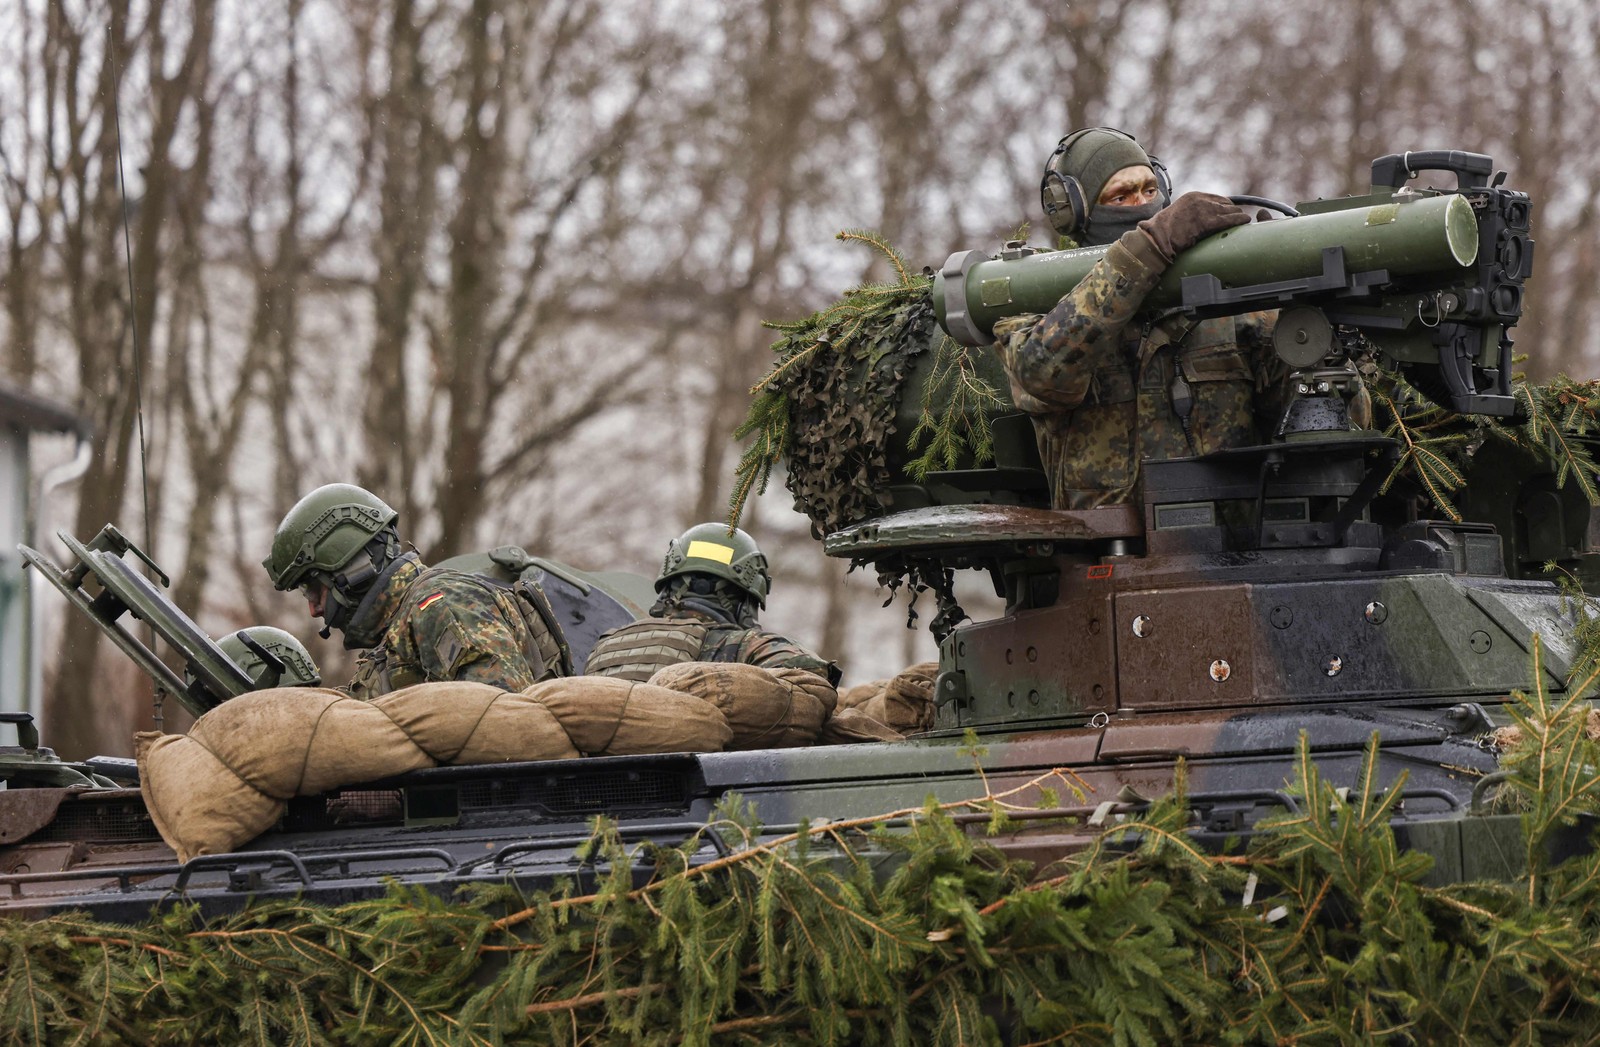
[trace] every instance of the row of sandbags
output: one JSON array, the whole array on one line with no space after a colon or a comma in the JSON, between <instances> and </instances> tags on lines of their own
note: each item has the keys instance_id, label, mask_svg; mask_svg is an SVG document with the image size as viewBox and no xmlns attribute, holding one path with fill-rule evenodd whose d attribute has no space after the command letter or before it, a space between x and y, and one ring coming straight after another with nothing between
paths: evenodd
<instances>
[{"instance_id":1,"label":"row of sandbags","mask_svg":"<svg viewBox=\"0 0 1600 1047\"><path fill-rule=\"evenodd\" d=\"M553 679L514 693L475 683L425 683L365 701L325 688L278 688L241 695L204 714L185 736L140 733L136 746L146 804L159 831L181 858L230 851L276 823L289 800L440 764L474 764L611 755L790 747L820 743L900 739L905 733L860 708L838 709L838 693L821 677L801 669L766 669L739 664L685 663L664 668L645 684L594 676Z\"/></svg>"}]
</instances>

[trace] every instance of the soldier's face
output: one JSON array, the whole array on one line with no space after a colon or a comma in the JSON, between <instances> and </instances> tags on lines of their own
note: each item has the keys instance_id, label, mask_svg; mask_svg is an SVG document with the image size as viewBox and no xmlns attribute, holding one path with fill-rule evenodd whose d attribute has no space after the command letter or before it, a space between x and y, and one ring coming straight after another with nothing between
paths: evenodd
<instances>
[{"instance_id":1,"label":"soldier's face","mask_svg":"<svg viewBox=\"0 0 1600 1047\"><path fill-rule=\"evenodd\" d=\"M314 618L322 618L324 614L328 592L326 586L320 582L314 581L306 581L300 586L300 590L307 601L310 615Z\"/></svg>"},{"instance_id":2,"label":"soldier's face","mask_svg":"<svg viewBox=\"0 0 1600 1047\"><path fill-rule=\"evenodd\" d=\"M1114 174L1106 183L1097 201L1099 205L1119 207L1137 207L1145 205L1157 199L1159 194L1158 183L1153 169L1146 164L1122 169Z\"/></svg>"}]
</instances>

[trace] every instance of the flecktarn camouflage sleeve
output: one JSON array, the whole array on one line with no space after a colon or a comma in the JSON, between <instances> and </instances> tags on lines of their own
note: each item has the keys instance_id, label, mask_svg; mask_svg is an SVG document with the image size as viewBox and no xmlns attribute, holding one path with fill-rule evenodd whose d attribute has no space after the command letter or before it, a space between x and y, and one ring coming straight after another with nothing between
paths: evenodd
<instances>
[{"instance_id":1,"label":"flecktarn camouflage sleeve","mask_svg":"<svg viewBox=\"0 0 1600 1047\"><path fill-rule=\"evenodd\" d=\"M1113 244L1091 271L1044 317L1020 316L995 325L996 348L1010 378L1013 397L1022 408L1033 413L1075 408L1084 402L1097 370L1117 365L1116 355L1125 329L1167 266L1143 232L1134 229Z\"/></svg>"},{"instance_id":2,"label":"flecktarn camouflage sleeve","mask_svg":"<svg viewBox=\"0 0 1600 1047\"><path fill-rule=\"evenodd\" d=\"M528 665L520 635L508 624L491 591L466 579L442 579L418 597L411 619L411 629L426 679L488 683L509 691L518 691L536 682L537 675Z\"/></svg>"},{"instance_id":3,"label":"flecktarn camouflage sleeve","mask_svg":"<svg viewBox=\"0 0 1600 1047\"><path fill-rule=\"evenodd\" d=\"M752 630L743 640L740 660L764 668L797 668L811 671L837 685L842 675L838 665L811 652L800 645L778 634Z\"/></svg>"}]
</instances>

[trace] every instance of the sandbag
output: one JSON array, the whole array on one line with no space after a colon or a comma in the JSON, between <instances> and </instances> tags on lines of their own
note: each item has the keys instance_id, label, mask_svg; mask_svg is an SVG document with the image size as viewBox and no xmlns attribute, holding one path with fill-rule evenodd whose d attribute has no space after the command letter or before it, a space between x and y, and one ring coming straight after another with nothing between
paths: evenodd
<instances>
[{"instance_id":1,"label":"sandbag","mask_svg":"<svg viewBox=\"0 0 1600 1047\"><path fill-rule=\"evenodd\" d=\"M140 786L148 812L161 836L184 862L198 855L231 852L241 843L253 838L282 818L287 802L267 795L230 770L209 750L185 736L140 731L135 737L135 750L140 776Z\"/></svg>"},{"instance_id":2,"label":"sandbag","mask_svg":"<svg viewBox=\"0 0 1600 1047\"><path fill-rule=\"evenodd\" d=\"M184 861L199 854L224 853L260 834L282 817L288 799L434 765L436 761L413 741L383 710L330 689L276 688L241 695L200 716L186 736L148 735L139 741L140 782L146 806L163 838Z\"/></svg>"},{"instance_id":3,"label":"sandbag","mask_svg":"<svg viewBox=\"0 0 1600 1047\"><path fill-rule=\"evenodd\" d=\"M183 860L201 854L227 852L261 833L281 818L289 797L313 795L442 763L475 763L572 758L580 755L554 716L530 697L482 684L445 682L406 687L368 703L329 689L277 688L244 694L220 705L198 719L187 736L142 735L139 742L140 785L156 828Z\"/></svg>"},{"instance_id":4,"label":"sandbag","mask_svg":"<svg viewBox=\"0 0 1600 1047\"><path fill-rule=\"evenodd\" d=\"M700 697L647 683L642 684L615 677L582 676L552 679L531 685L522 691L551 712L580 752L586 755L630 755L677 752L711 752L724 750L734 735L721 709Z\"/></svg>"},{"instance_id":5,"label":"sandbag","mask_svg":"<svg viewBox=\"0 0 1600 1047\"><path fill-rule=\"evenodd\" d=\"M732 732L729 750L794 747L814 744L822 724L837 701L837 692L826 679L804 669L771 669L740 663L683 662L661 668L652 676L649 684L700 697L720 709Z\"/></svg>"},{"instance_id":6,"label":"sandbag","mask_svg":"<svg viewBox=\"0 0 1600 1047\"><path fill-rule=\"evenodd\" d=\"M197 720L187 737L211 751L225 766L262 792L279 799L315 794L353 782L365 781L432 765L436 762L381 709L332 689L310 688L277 688L247 693L218 706Z\"/></svg>"},{"instance_id":7,"label":"sandbag","mask_svg":"<svg viewBox=\"0 0 1600 1047\"><path fill-rule=\"evenodd\" d=\"M580 754L554 715L536 699L523 693L506 692L487 684L460 682L434 682L404 688L376 698L370 704L381 711L440 764L472 764L577 758Z\"/></svg>"},{"instance_id":8,"label":"sandbag","mask_svg":"<svg viewBox=\"0 0 1600 1047\"><path fill-rule=\"evenodd\" d=\"M818 735L817 744L826 745L872 742L901 741L904 737L899 732L866 714L859 708L838 708L823 724Z\"/></svg>"},{"instance_id":9,"label":"sandbag","mask_svg":"<svg viewBox=\"0 0 1600 1047\"><path fill-rule=\"evenodd\" d=\"M720 709L692 695L615 679L594 677L546 681L520 694L477 683L425 683L386 694L370 702L320 688L277 688L243 694L200 716L187 736L142 735L138 747L142 792L156 828L182 859L230 851L278 822L290 797L318 794L443 763L485 763L572 758L584 751L605 755L721 750L733 735Z\"/></svg>"},{"instance_id":10,"label":"sandbag","mask_svg":"<svg viewBox=\"0 0 1600 1047\"><path fill-rule=\"evenodd\" d=\"M879 679L857 684L838 692L837 709L843 709L854 708L858 707L870 699L880 695L889 683L889 678Z\"/></svg>"},{"instance_id":11,"label":"sandbag","mask_svg":"<svg viewBox=\"0 0 1600 1047\"><path fill-rule=\"evenodd\" d=\"M825 711L825 715L831 715L838 706L838 690L826 677L808 669L784 667L766 669L780 680L811 695L821 703Z\"/></svg>"},{"instance_id":12,"label":"sandbag","mask_svg":"<svg viewBox=\"0 0 1600 1047\"><path fill-rule=\"evenodd\" d=\"M904 735L920 733L931 729L935 721L934 684L939 668L937 661L912 665L887 681L881 691L852 707Z\"/></svg>"}]
</instances>

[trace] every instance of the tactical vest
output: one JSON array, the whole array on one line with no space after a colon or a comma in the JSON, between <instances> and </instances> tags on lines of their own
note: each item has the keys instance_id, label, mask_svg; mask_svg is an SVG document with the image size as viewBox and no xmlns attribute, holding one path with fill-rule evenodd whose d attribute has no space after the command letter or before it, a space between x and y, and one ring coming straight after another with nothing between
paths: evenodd
<instances>
[{"instance_id":1,"label":"tactical vest","mask_svg":"<svg viewBox=\"0 0 1600 1047\"><path fill-rule=\"evenodd\" d=\"M529 639L527 655L530 667L543 667L539 679L573 675L576 667L572 665L571 654L554 611L541 586L535 581L520 579L507 587L515 597L515 603L523 619ZM498 581L487 579L489 585L503 587Z\"/></svg>"},{"instance_id":2,"label":"tactical vest","mask_svg":"<svg viewBox=\"0 0 1600 1047\"><path fill-rule=\"evenodd\" d=\"M561 636L554 613L538 583L521 580L508 584L483 576L470 577L495 592L496 603L504 614L517 616L511 620L522 624L524 658L537 681L572 674L570 652ZM420 664L394 657L386 643L360 654L349 691L354 697L369 699L428 680ZM410 588L402 602L402 614L409 609ZM412 582L412 589L427 576L426 570Z\"/></svg>"},{"instance_id":3,"label":"tactical vest","mask_svg":"<svg viewBox=\"0 0 1600 1047\"><path fill-rule=\"evenodd\" d=\"M1142 460L1186 457L1258 442L1253 411L1254 373L1236 338L1233 317L1203 320L1190 326L1180 320L1163 322L1145 330L1130 325L1117 364L1097 369L1084 404L1054 422L1036 421L1040 453L1052 476L1053 507L1078 509L1130 501Z\"/></svg>"},{"instance_id":4,"label":"tactical vest","mask_svg":"<svg viewBox=\"0 0 1600 1047\"><path fill-rule=\"evenodd\" d=\"M699 660L710 624L690 619L643 618L608 633L597 642L589 654L585 668L585 674L613 676L636 682L646 682L661 668L682 662Z\"/></svg>"}]
</instances>

